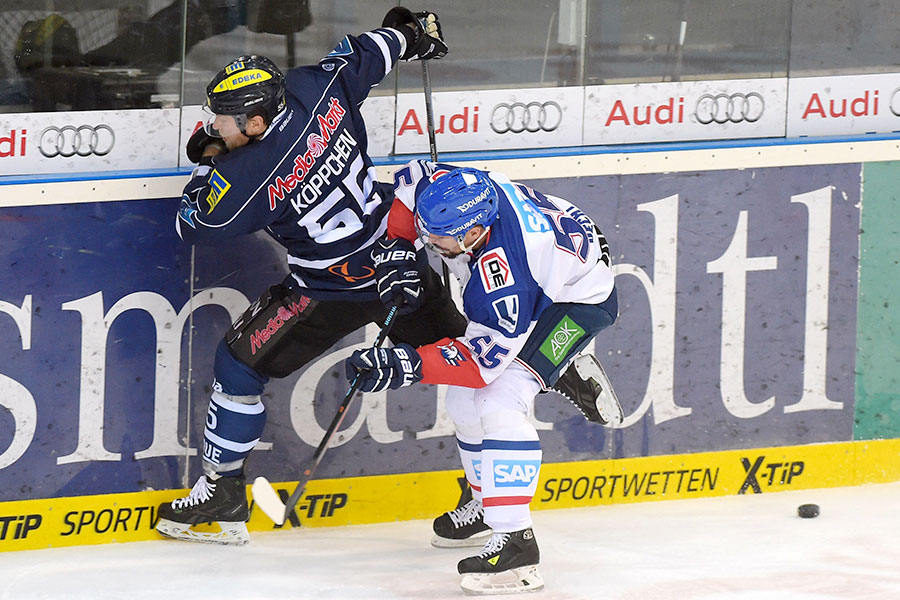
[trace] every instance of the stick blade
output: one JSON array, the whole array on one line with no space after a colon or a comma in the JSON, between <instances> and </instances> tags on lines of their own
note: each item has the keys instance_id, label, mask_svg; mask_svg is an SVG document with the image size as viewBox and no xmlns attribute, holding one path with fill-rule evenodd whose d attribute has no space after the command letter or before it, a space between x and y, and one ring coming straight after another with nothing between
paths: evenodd
<instances>
[{"instance_id":1,"label":"stick blade","mask_svg":"<svg viewBox=\"0 0 900 600\"><path fill-rule=\"evenodd\" d=\"M278 525L283 525L285 521L286 508L276 491L268 480L264 477L257 477L251 486L254 503L274 522Z\"/></svg>"}]
</instances>

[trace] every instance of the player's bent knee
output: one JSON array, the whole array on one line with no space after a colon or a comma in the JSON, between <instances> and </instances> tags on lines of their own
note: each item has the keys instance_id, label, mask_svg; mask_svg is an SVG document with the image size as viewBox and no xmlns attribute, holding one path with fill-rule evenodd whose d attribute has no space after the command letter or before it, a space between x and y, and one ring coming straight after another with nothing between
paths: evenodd
<instances>
[{"instance_id":1,"label":"player's bent knee","mask_svg":"<svg viewBox=\"0 0 900 600\"><path fill-rule=\"evenodd\" d=\"M448 386L445 397L445 409L448 415L454 423L466 423L477 422L479 418L475 408L473 389L454 386Z\"/></svg>"},{"instance_id":2,"label":"player's bent knee","mask_svg":"<svg viewBox=\"0 0 900 600\"><path fill-rule=\"evenodd\" d=\"M532 437L537 438L537 432L533 425L529 422L525 413L515 410L498 410L481 415L481 425L486 437L502 431L508 432L512 431L524 434L528 437Z\"/></svg>"},{"instance_id":3,"label":"player's bent knee","mask_svg":"<svg viewBox=\"0 0 900 600\"><path fill-rule=\"evenodd\" d=\"M219 344L216 350L214 368L215 382L214 387L222 393L232 396L261 396L268 378L236 358L229 349L224 338Z\"/></svg>"}]
</instances>

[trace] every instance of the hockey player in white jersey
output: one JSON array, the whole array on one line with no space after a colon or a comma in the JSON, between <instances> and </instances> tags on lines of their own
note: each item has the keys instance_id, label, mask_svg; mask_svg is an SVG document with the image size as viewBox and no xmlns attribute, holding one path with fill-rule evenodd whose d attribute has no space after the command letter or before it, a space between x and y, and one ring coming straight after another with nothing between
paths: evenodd
<instances>
[{"instance_id":1,"label":"hockey player in white jersey","mask_svg":"<svg viewBox=\"0 0 900 600\"><path fill-rule=\"evenodd\" d=\"M417 347L402 343L390 348L357 350L346 362L347 377L361 377L363 391L394 389L418 382L447 385L446 410L454 422L459 451L474 500L436 519L434 545L467 545L490 536L480 553L458 563L462 589L470 593L510 593L540 589L544 584L538 569L539 551L532 527L529 505L537 486L542 454L537 431L527 418L538 392L554 389L567 395L590 419L602 423L622 423L622 410L598 361L589 354L579 354L596 335L615 321L618 313L617 295L605 238L587 215L569 202L512 182L502 174L415 160L395 174L395 200L388 220L388 237L401 238L436 251L461 281L463 309L469 321L464 335Z\"/></svg>"}]
</instances>

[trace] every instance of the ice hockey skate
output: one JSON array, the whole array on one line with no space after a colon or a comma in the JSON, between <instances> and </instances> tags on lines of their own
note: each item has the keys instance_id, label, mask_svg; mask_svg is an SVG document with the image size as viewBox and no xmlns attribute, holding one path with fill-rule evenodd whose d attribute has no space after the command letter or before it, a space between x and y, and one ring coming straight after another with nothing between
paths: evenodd
<instances>
[{"instance_id":1,"label":"ice hockey skate","mask_svg":"<svg viewBox=\"0 0 900 600\"><path fill-rule=\"evenodd\" d=\"M475 595L498 594L510 594L537 591L543 589L544 583L537 566L540 560L540 553L531 527L511 533L493 533L482 551L479 555L464 559L458 563L458 571L462 576L461 587L465 593Z\"/></svg>"},{"instance_id":2,"label":"ice hockey skate","mask_svg":"<svg viewBox=\"0 0 900 600\"><path fill-rule=\"evenodd\" d=\"M485 543L491 533L491 529L484 523L484 516L482 502L474 498L456 509L447 512L435 519L433 525L434 535L431 542L434 547L447 548L479 546Z\"/></svg>"},{"instance_id":3,"label":"ice hockey skate","mask_svg":"<svg viewBox=\"0 0 900 600\"><path fill-rule=\"evenodd\" d=\"M202 475L193 487L189 495L175 500L169 504L163 504L159 510L159 518L156 528L159 533L171 538L189 541L230 545L242 545L248 543L250 539L246 525L249 515L244 478L240 476L236 477L221 477L213 481L206 475Z\"/></svg>"},{"instance_id":4,"label":"ice hockey skate","mask_svg":"<svg viewBox=\"0 0 900 600\"><path fill-rule=\"evenodd\" d=\"M592 354L582 354L575 359L552 388L575 405L587 420L604 425L618 425L622 423L624 416L616 394L601 364Z\"/></svg>"}]
</instances>

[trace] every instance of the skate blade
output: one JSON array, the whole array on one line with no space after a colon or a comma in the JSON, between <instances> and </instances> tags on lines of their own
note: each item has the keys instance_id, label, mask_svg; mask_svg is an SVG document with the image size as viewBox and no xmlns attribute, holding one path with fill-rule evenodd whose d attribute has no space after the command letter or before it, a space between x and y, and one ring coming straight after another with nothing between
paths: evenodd
<instances>
[{"instance_id":1,"label":"skate blade","mask_svg":"<svg viewBox=\"0 0 900 600\"><path fill-rule=\"evenodd\" d=\"M544 581L538 570L537 564L508 570L498 573L469 573L464 575L460 585L463 591L469 595L493 595L535 592L543 589Z\"/></svg>"},{"instance_id":2,"label":"skate blade","mask_svg":"<svg viewBox=\"0 0 900 600\"><path fill-rule=\"evenodd\" d=\"M222 545L245 545L251 540L245 522L237 522L217 521L214 525L200 524L192 526L186 523L180 523L161 518L155 527L161 535L174 539L193 542L217 544Z\"/></svg>"},{"instance_id":3,"label":"skate blade","mask_svg":"<svg viewBox=\"0 0 900 600\"><path fill-rule=\"evenodd\" d=\"M435 534L431 540L431 545L436 548L452 548L475 547L482 547L492 535L492 530L488 529L485 531L463 539L455 539L445 538Z\"/></svg>"},{"instance_id":4,"label":"skate blade","mask_svg":"<svg viewBox=\"0 0 900 600\"><path fill-rule=\"evenodd\" d=\"M595 402L596 408L604 421L603 425L619 426L624 420L624 414L614 389L599 361L593 355L581 355L575 361L575 370L582 379L594 379L600 387L601 391Z\"/></svg>"}]
</instances>

